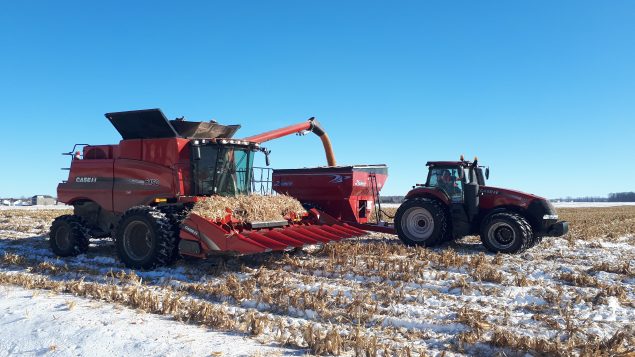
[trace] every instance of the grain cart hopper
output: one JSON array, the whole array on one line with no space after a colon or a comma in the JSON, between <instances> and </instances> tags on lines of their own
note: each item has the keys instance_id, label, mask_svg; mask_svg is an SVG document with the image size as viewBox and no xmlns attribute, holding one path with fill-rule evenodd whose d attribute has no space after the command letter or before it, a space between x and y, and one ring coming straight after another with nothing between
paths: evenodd
<instances>
[{"instance_id":1,"label":"grain cart hopper","mask_svg":"<svg viewBox=\"0 0 635 357\"><path fill-rule=\"evenodd\" d=\"M269 153L259 143L293 133L314 132L322 139L329 164L336 163L327 135L314 118L301 123L244 139L232 139L239 126L226 126L213 122L192 122L181 120L167 120L159 109L106 113L107 118L123 137L119 144L107 145L82 145L83 149L68 153L72 158L68 180L58 184L58 200L74 207L74 214L59 217L53 222L50 232L50 244L53 251L59 256L69 256L87 252L90 237L114 237L118 257L129 267L147 269L171 263L180 255L203 258L214 253L249 254L301 247L308 244L324 243L365 234L362 230L335 220L314 210L303 216L290 215L279 221L249 222L238 220L229 213L220 219L210 220L188 211L200 199L212 199L216 196L233 196L250 194L253 175L253 157L255 152Z\"/></svg>"}]
</instances>

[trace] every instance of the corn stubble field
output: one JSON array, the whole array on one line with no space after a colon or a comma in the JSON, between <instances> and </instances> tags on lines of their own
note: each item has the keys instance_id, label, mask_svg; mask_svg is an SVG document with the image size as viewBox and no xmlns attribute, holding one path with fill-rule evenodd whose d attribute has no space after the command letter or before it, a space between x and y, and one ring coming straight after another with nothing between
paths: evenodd
<instances>
[{"instance_id":1,"label":"corn stubble field","mask_svg":"<svg viewBox=\"0 0 635 357\"><path fill-rule=\"evenodd\" d=\"M330 244L319 250L201 261L181 261L174 266L146 272L128 270L116 259L112 242L106 239L92 243L88 254L72 258L58 259L50 253L46 236L50 222L65 211L34 210L0 210L0 283L75 295L125 306L216 329L249 334L260 342L304 349L308 354L373 356L490 355L633 355L635 342L635 207L624 206L608 208L567 208L558 210L561 217L571 222L571 232L563 238L547 238L538 246L520 255L495 255L485 252L477 237L470 237L433 249L404 247L394 236L374 234L359 239Z\"/></svg>"}]
</instances>

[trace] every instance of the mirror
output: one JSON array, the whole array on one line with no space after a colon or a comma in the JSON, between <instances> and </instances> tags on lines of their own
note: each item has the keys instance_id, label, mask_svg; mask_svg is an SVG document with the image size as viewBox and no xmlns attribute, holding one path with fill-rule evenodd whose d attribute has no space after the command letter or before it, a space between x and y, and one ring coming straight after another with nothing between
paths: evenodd
<instances>
[{"instance_id":1,"label":"mirror","mask_svg":"<svg viewBox=\"0 0 635 357\"><path fill-rule=\"evenodd\" d=\"M489 179L489 174L490 172L489 167L486 167L485 174L486 179Z\"/></svg>"},{"instance_id":2,"label":"mirror","mask_svg":"<svg viewBox=\"0 0 635 357\"><path fill-rule=\"evenodd\" d=\"M271 152L271 150L268 150L264 148L262 150L263 154L264 152L265 158L265 163L267 167L270 166L270 160L269 155Z\"/></svg>"}]
</instances>

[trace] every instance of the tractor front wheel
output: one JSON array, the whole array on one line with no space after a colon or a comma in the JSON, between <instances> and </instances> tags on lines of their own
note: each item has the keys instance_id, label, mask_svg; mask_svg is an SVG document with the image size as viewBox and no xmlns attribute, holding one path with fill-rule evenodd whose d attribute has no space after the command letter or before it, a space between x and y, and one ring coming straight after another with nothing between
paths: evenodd
<instances>
[{"instance_id":1,"label":"tractor front wheel","mask_svg":"<svg viewBox=\"0 0 635 357\"><path fill-rule=\"evenodd\" d=\"M166 214L152 207L146 206L132 207L124 213L117 227L115 235L115 243L118 256L127 267L135 269L152 269L156 267L167 265L172 262L177 238L170 219Z\"/></svg>"},{"instance_id":2,"label":"tractor front wheel","mask_svg":"<svg viewBox=\"0 0 635 357\"><path fill-rule=\"evenodd\" d=\"M443 206L437 201L425 198L414 198L406 201L399 207L395 215L395 228L399 237L404 244L411 246L432 246L437 245L443 242L448 234L448 221L446 212Z\"/></svg>"},{"instance_id":3,"label":"tractor front wheel","mask_svg":"<svg viewBox=\"0 0 635 357\"><path fill-rule=\"evenodd\" d=\"M534 241L533 231L530 225L524 217L515 213L510 213L504 212L491 215L484 223L481 230L481 240L484 246L490 251L496 253L519 253L530 247Z\"/></svg>"},{"instance_id":4,"label":"tractor front wheel","mask_svg":"<svg viewBox=\"0 0 635 357\"><path fill-rule=\"evenodd\" d=\"M62 215L54 220L51 226L49 236L49 241L51 249L55 254L62 257L75 256L85 253L88 249L89 243L89 238L83 221L79 216L71 215Z\"/></svg>"}]
</instances>

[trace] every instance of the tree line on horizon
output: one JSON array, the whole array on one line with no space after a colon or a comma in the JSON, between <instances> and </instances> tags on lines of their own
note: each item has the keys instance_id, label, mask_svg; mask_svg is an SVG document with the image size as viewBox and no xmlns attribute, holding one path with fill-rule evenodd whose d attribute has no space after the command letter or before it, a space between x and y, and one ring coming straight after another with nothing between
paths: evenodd
<instances>
[{"instance_id":1,"label":"tree line on horizon","mask_svg":"<svg viewBox=\"0 0 635 357\"><path fill-rule=\"evenodd\" d=\"M568 197L552 199L550 200L552 201L579 202L635 202L635 192L619 192L617 193L609 193L607 197L594 196L574 197ZM402 203L404 199L404 196L381 196L381 203Z\"/></svg>"}]
</instances>

